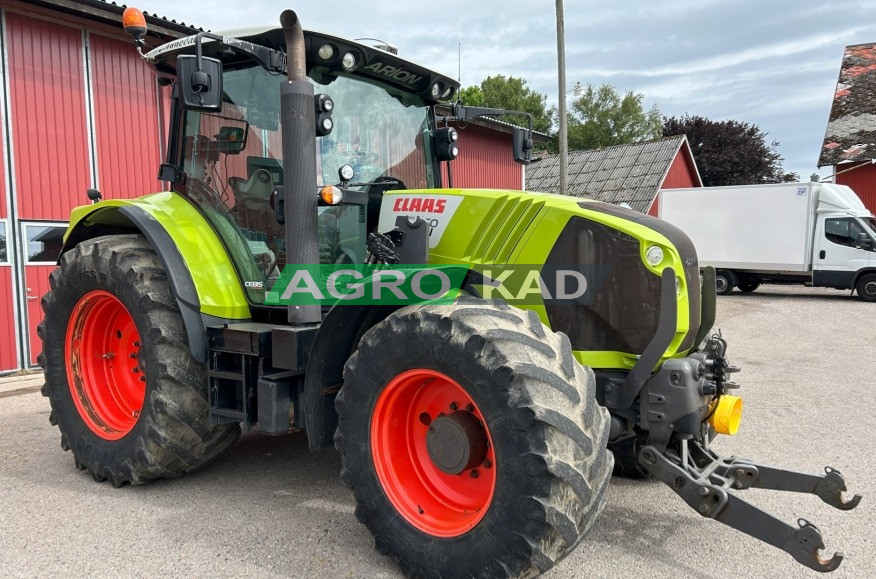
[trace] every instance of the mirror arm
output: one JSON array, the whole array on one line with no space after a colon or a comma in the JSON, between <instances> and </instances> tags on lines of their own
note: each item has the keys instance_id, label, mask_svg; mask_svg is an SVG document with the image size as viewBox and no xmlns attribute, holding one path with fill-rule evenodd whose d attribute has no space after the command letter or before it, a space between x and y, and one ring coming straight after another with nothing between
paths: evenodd
<instances>
[{"instance_id":1,"label":"mirror arm","mask_svg":"<svg viewBox=\"0 0 876 579\"><path fill-rule=\"evenodd\" d=\"M224 37L210 32L201 31L196 36L195 45L196 43L196 60L197 72L202 72L202 39L204 37L224 43Z\"/></svg>"}]
</instances>

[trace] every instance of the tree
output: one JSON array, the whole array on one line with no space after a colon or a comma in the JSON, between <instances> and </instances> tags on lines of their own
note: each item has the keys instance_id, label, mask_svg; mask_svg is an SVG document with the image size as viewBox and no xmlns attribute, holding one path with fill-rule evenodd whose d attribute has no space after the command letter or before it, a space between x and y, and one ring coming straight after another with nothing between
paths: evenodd
<instances>
[{"instance_id":1,"label":"tree","mask_svg":"<svg viewBox=\"0 0 876 579\"><path fill-rule=\"evenodd\" d=\"M467 87L460 92L460 98L463 104L469 106L481 106L524 111L533 115L533 129L542 132L549 132L552 124L553 110L546 107L546 96L527 87L525 79L498 75L485 78L479 86ZM501 120L522 126L527 126L528 120L522 115L505 115Z\"/></svg>"},{"instance_id":2,"label":"tree","mask_svg":"<svg viewBox=\"0 0 876 579\"><path fill-rule=\"evenodd\" d=\"M459 93L459 99L465 106L475 106L479 107L484 106L484 96L483 92L479 86L475 85L461 89Z\"/></svg>"},{"instance_id":3,"label":"tree","mask_svg":"<svg viewBox=\"0 0 876 579\"><path fill-rule=\"evenodd\" d=\"M713 121L703 117L686 115L679 118L673 117L665 118L663 124L663 136L686 134L704 186L740 185L799 181L797 173L785 173L781 165L783 159L777 151L780 143L774 140L767 145L766 136L757 125L733 120Z\"/></svg>"},{"instance_id":4,"label":"tree","mask_svg":"<svg viewBox=\"0 0 876 579\"><path fill-rule=\"evenodd\" d=\"M604 84L597 88L590 84L582 96L572 102L569 118L568 140L570 150L590 149L654 139L661 137L663 125L661 114L655 103L647 112L642 108L643 95L629 90L622 96L610 84Z\"/></svg>"}]
</instances>

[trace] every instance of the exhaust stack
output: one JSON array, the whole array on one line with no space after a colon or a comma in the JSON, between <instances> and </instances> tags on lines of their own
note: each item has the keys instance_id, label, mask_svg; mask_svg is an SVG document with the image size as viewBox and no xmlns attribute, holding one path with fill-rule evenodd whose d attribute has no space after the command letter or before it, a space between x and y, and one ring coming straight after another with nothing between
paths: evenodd
<instances>
[{"instance_id":1,"label":"exhaust stack","mask_svg":"<svg viewBox=\"0 0 876 579\"><path fill-rule=\"evenodd\" d=\"M304 37L299 18L293 10L284 10L279 19L285 35L287 59L287 81L281 84L281 113L285 219L286 264L319 264L317 215L318 207L316 168L314 88L307 80ZM297 326L321 322L321 309L319 305L289 305L288 321Z\"/></svg>"}]
</instances>

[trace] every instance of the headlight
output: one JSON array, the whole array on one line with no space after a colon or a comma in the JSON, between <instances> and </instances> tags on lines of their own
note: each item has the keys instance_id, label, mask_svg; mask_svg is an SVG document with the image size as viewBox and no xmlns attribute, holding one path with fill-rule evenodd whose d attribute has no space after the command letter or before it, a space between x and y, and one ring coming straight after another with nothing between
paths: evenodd
<instances>
[{"instance_id":1,"label":"headlight","mask_svg":"<svg viewBox=\"0 0 876 579\"><path fill-rule=\"evenodd\" d=\"M357 60L355 55L351 52L346 52L342 59L342 65L345 70L350 71L354 70L357 64Z\"/></svg>"},{"instance_id":2,"label":"headlight","mask_svg":"<svg viewBox=\"0 0 876 579\"><path fill-rule=\"evenodd\" d=\"M656 246L652 246L647 249L646 254L646 259L651 266L654 267L658 266L664 259L664 253L661 247Z\"/></svg>"}]
</instances>

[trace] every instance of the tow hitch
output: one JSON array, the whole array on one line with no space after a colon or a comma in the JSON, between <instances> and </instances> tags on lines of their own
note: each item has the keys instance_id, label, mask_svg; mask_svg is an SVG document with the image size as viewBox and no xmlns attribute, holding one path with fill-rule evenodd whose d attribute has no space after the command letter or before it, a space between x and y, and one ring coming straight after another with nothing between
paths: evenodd
<instances>
[{"instance_id":1,"label":"tow hitch","mask_svg":"<svg viewBox=\"0 0 876 579\"><path fill-rule=\"evenodd\" d=\"M815 494L826 503L840 510L851 510L859 504L861 496L856 494L849 500L843 499L846 483L840 472L827 467L823 476L800 473L755 463L749 460L734 457L724 458L694 440L681 440L680 455L671 450L660 452L653 446L644 447L638 457L639 463L656 478L665 483L689 505L704 517L711 518L785 551L802 564L821 572L834 571L845 557L839 551L826 560L818 552L825 548L821 531L806 519L798 519L796 528L757 508L728 491L757 488Z\"/></svg>"}]
</instances>

